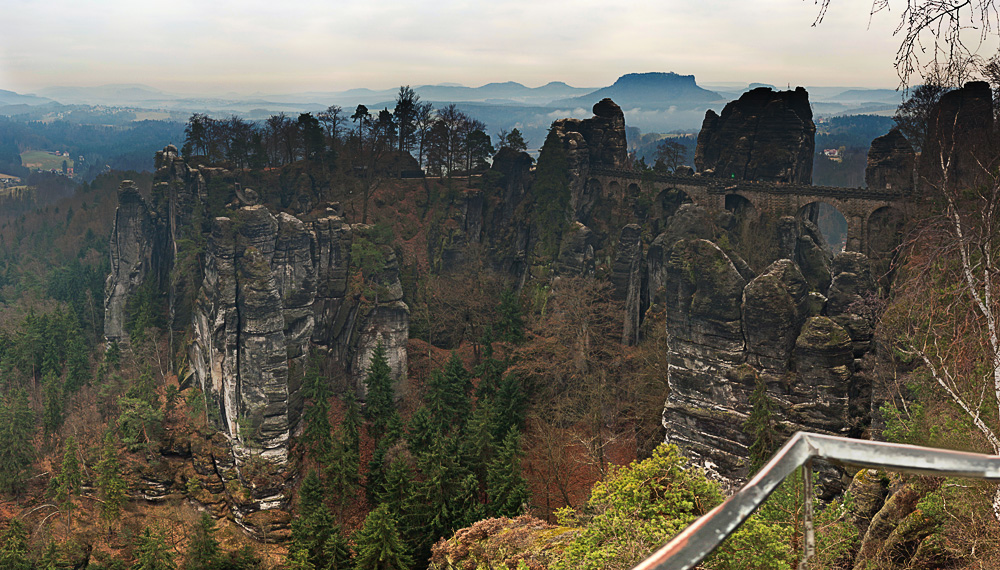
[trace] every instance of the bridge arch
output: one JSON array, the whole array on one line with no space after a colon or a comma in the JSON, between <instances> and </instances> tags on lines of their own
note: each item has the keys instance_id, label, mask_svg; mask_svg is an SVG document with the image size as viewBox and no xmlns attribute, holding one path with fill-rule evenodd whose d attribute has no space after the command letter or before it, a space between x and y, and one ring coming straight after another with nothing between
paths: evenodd
<instances>
[{"instance_id":1,"label":"bridge arch","mask_svg":"<svg viewBox=\"0 0 1000 570\"><path fill-rule=\"evenodd\" d=\"M611 198L621 200L624 196L622 185L617 180L613 180L608 183L607 188L606 196Z\"/></svg>"},{"instance_id":2,"label":"bridge arch","mask_svg":"<svg viewBox=\"0 0 1000 570\"><path fill-rule=\"evenodd\" d=\"M812 221L816 225L826 242L826 246L833 255L848 250L856 250L859 244L852 244L851 240L854 236L851 231L849 219L838 207L823 199L815 199L801 206L796 214L796 219Z\"/></svg>"},{"instance_id":3,"label":"bridge arch","mask_svg":"<svg viewBox=\"0 0 1000 570\"><path fill-rule=\"evenodd\" d=\"M724 208L729 211L735 214L744 216L751 212L756 213L758 212L756 205L748 198L741 194L733 193L727 193L724 198Z\"/></svg>"},{"instance_id":4,"label":"bridge arch","mask_svg":"<svg viewBox=\"0 0 1000 570\"><path fill-rule=\"evenodd\" d=\"M662 189L653 198L649 217L652 222L652 230L654 235L658 235L665 227L668 219L676 213L682 205L693 202L692 197L682 189L670 186Z\"/></svg>"}]
</instances>

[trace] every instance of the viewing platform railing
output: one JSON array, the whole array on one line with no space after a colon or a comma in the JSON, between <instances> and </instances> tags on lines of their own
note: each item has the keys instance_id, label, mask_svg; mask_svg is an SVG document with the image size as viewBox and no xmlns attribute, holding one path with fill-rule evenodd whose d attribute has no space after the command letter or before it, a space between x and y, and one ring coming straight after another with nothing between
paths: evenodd
<instances>
[{"instance_id":1,"label":"viewing platform railing","mask_svg":"<svg viewBox=\"0 0 1000 570\"><path fill-rule=\"evenodd\" d=\"M821 459L844 466L890 470L925 475L1000 480L1000 456L937 449L798 432L773 457L743 488L693 523L632 570L687 570L695 567L751 516L771 493L800 466L804 466L804 553L799 565L800 570L807 568L815 553L812 502L812 459Z\"/></svg>"}]
</instances>

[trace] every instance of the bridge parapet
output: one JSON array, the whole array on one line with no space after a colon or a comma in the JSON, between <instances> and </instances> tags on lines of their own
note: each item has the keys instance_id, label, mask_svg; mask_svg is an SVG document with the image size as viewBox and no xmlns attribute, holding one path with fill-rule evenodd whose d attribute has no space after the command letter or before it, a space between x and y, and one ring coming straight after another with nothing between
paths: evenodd
<instances>
[{"instance_id":1,"label":"bridge parapet","mask_svg":"<svg viewBox=\"0 0 1000 570\"><path fill-rule=\"evenodd\" d=\"M905 197L908 193L887 189L853 188L810 185L786 184L772 182L738 181L710 177L652 174L646 174L626 169L591 169L590 176L602 176L636 181L645 180L676 185L705 187L710 194L720 194L744 191L776 194L807 195L830 197L845 200L854 198L868 200L891 201Z\"/></svg>"},{"instance_id":2,"label":"bridge parapet","mask_svg":"<svg viewBox=\"0 0 1000 570\"><path fill-rule=\"evenodd\" d=\"M913 193L890 189L852 188L731 180L715 177L668 175L645 173L622 169L592 169L589 175L604 184L617 183L624 186L643 181L652 182L656 191L672 188L681 189L694 202L710 209L721 209L725 207L726 196L735 194L747 199L757 212L769 212L781 215L800 215L804 207L814 202L824 202L837 209L847 222L847 241L845 245L848 250L869 253L868 238L872 232L881 232L885 221L881 218L872 225L870 221L874 212L888 208L904 214L909 210L907 198Z\"/></svg>"}]
</instances>

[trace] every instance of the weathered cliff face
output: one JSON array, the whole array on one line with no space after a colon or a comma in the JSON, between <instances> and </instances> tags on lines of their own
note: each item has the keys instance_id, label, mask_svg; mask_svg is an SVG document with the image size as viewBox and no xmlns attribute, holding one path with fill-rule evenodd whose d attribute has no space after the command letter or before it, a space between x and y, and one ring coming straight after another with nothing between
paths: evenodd
<instances>
[{"instance_id":1,"label":"weathered cliff face","mask_svg":"<svg viewBox=\"0 0 1000 570\"><path fill-rule=\"evenodd\" d=\"M152 217L150 207L140 194L132 181L123 181L119 190L119 202L110 244L111 270L106 282L105 305L105 337L110 340L122 339L126 334L127 307L129 299L134 298L139 288L148 281L152 281L148 286L159 287L158 279L161 273L162 239L160 229Z\"/></svg>"},{"instance_id":2,"label":"weathered cliff face","mask_svg":"<svg viewBox=\"0 0 1000 570\"><path fill-rule=\"evenodd\" d=\"M777 260L759 275L738 270L743 264L733 252L727 253L698 230L687 236L675 232L661 234L650 247L648 261L650 295L666 316L669 352L669 394L662 419L668 439L724 476L738 478L745 474L750 440L742 427L752 408L749 397L760 377L775 408L775 419L790 433L799 429L847 435L859 420L856 416L867 404L851 400L865 395L866 378L858 360L869 350L873 326L857 307L876 290L864 255L846 252L833 259L816 245L808 221L801 222L790 258ZM709 218L698 206L685 206L676 215L692 219Z\"/></svg>"},{"instance_id":3,"label":"weathered cliff face","mask_svg":"<svg viewBox=\"0 0 1000 570\"><path fill-rule=\"evenodd\" d=\"M218 217L208 218L204 212L219 199L209 195L225 171L191 168L180 158L171 146L158 154L152 204L147 204L134 188L123 188L112 243L112 274L107 281L108 340L127 340L123 327L125 308L140 285L153 280L168 300L173 331L190 331L187 351L189 379L204 391L209 421L229 440L235 468L222 470L242 480L241 466L249 457L259 457L279 466L287 460L289 439L297 427L302 404L301 375L311 349L339 362L363 397L362 380L375 346L385 344L391 369L399 382L405 377L409 311L402 299L397 263L390 247L369 244L385 260L377 267L351 267L352 244L367 232L367 226L349 226L334 205L300 217L259 206L251 189L232 192L243 206L232 203ZM282 504L281 490L263 489L253 493L245 512ZM183 267L173 272L168 285L162 276L176 260L184 260ZM204 240L204 251L197 250L197 240ZM188 307L182 300L195 299Z\"/></svg>"},{"instance_id":4,"label":"weathered cliff face","mask_svg":"<svg viewBox=\"0 0 1000 570\"><path fill-rule=\"evenodd\" d=\"M625 167L627 159L627 150L624 114L620 107L609 98L605 98L594 105L593 109L594 117L587 119L563 119L553 122L552 127L564 141L570 141L565 145L571 153L580 155L580 159L571 159L572 163L585 164L591 167L613 169Z\"/></svg>"},{"instance_id":5,"label":"weathered cliff face","mask_svg":"<svg viewBox=\"0 0 1000 570\"><path fill-rule=\"evenodd\" d=\"M987 176L980 164L987 164L995 154L993 102L991 89L988 83L980 81L966 83L964 87L944 94L928 119L927 136L918 166L918 174L921 180L933 186L939 185L943 179L942 162L948 163L948 178L950 184L971 185L984 180Z\"/></svg>"},{"instance_id":6,"label":"weathered cliff face","mask_svg":"<svg viewBox=\"0 0 1000 570\"><path fill-rule=\"evenodd\" d=\"M892 129L886 134L873 140L869 149L865 174L865 179L868 189L890 190L906 193L912 192L914 186L913 178L916 156L912 147L903 134L897 129Z\"/></svg>"},{"instance_id":7,"label":"weathered cliff face","mask_svg":"<svg viewBox=\"0 0 1000 570\"><path fill-rule=\"evenodd\" d=\"M620 107L607 97L593 106L594 117L587 119L563 119L553 122L551 129L559 136L566 151L569 165L570 191L569 209L573 219L587 224L595 205L603 197L591 191L587 183L589 173L593 169L620 169L625 167L627 162L627 148L624 115Z\"/></svg>"},{"instance_id":8,"label":"weathered cliff face","mask_svg":"<svg viewBox=\"0 0 1000 570\"><path fill-rule=\"evenodd\" d=\"M811 183L815 128L807 92L801 86L793 91L775 92L766 87L755 89L743 94L739 100L728 103L720 116L711 110L707 111L698 139L694 162L698 171L707 174L709 170L716 176L741 180L753 180L807 184Z\"/></svg>"}]
</instances>

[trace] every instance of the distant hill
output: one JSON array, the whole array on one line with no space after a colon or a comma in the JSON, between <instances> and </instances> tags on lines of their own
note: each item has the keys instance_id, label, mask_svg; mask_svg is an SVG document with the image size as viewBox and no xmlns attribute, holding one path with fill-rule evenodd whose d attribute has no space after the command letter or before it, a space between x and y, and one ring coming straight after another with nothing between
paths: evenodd
<instances>
[{"instance_id":1,"label":"distant hill","mask_svg":"<svg viewBox=\"0 0 1000 570\"><path fill-rule=\"evenodd\" d=\"M51 103L51 99L30 94L20 94L12 91L0 90L0 105L26 105L30 106Z\"/></svg>"},{"instance_id":2,"label":"distant hill","mask_svg":"<svg viewBox=\"0 0 1000 570\"><path fill-rule=\"evenodd\" d=\"M532 88L516 82L507 82L491 83L477 87L471 87L449 84L417 86L413 88L423 101L432 102L490 102L503 105L548 105L554 100L577 96L592 92L594 88L580 88L570 86L563 82L551 82L543 86ZM399 89L375 90L360 88L341 92L321 93L317 92L268 97L273 101L295 100L300 101L327 101L342 105L369 104L379 101L394 101Z\"/></svg>"},{"instance_id":3,"label":"distant hill","mask_svg":"<svg viewBox=\"0 0 1000 570\"><path fill-rule=\"evenodd\" d=\"M891 89L850 89L830 97L823 98L824 101L841 102L868 102L889 103L897 105L902 101L902 96L901 92Z\"/></svg>"},{"instance_id":4,"label":"distant hill","mask_svg":"<svg viewBox=\"0 0 1000 570\"><path fill-rule=\"evenodd\" d=\"M724 99L718 93L701 88L696 84L694 75L681 75L674 73L652 72L654 73L634 73L623 75L612 85L592 92L586 95L556 101L552 104L559 105L589 107L604 98L611 98L624 109L637 108L650 109L689 108L703 106Z\"/></svg>"},{"instance_id":5,"label":"distant hill","mask_svg":"<svg viewBox=\"0 0 1000 570\"><path fill-rule=\"evenodd\" d=\"M135 105L175 98L177 97L152 87L140 84L109 84L99 86L85 87L63 86L50 87L40 90L40 94L65 104L112 105Z\"/></svg>"}]
</instances>

